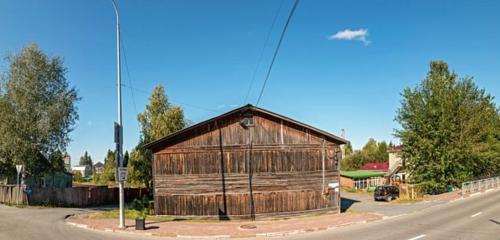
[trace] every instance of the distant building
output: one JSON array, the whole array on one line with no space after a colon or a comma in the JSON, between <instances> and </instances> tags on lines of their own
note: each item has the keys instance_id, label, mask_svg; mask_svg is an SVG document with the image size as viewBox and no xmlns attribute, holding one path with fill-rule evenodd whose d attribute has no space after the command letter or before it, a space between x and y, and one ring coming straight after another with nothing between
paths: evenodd
<instances>
[{"instance_id":1,"label":"distant building","mask_svg":"<svg viewBox=\"0 0 500 240\"><path fill-rule=\"evenodd\" d=\"M387 178L388 178L391 183L396 182L401 182L403 183L407 181L408 175L407 171L406 170L406 164L405 160L401 157L401 154L403 147L402 145L397 145L388 151L389 155L389 169L385 176Z\"/></svg>"},{"instance_id":2,"label":"distant building","mask_svg":"<svg viewBox=\"0 0 500 240\"><path fill-rule=\"evenodd\" d=\"M79 171L82 176L82 177L86 177L92 175L92 170L89 166L85 165L80 165L79 166L75 166L72 168L72 172L74 173Z\"/></svg>"},{"instance_id":3,"label":"distant building","mask_svg":"<svg viewBox=\"0 0 500 240\"><path fill-rule=\"evenodd\" d=\"M63 157L64 164L67 171L67 172L71 172L71 156L67 153L65 153Z\"/></svg>"},{"instance_id":4,"label":"distant building","mask_svg":"<svg viewBox=\"0 0 500 240\"><path fill-rule=\"evenodd\" d=\"M24 182L27 186L34 187L41 187L64 188L68 188L72 187L72 183L73 177L71 173L63 172L49 172L51 173L46 173L41 176L37 177L32 176L28 175L24 181Z\"/></svg>"},{"instance_id":5,"label":"distant building","mask_svg":"<svg viewBox=\"0 0 500 240\"><path fill-rule=\"evenodd\" d=\"M97 163L93 165L93 172L97 174L102 174L104 171L104 164L100 162L97 162Z\"/></svg>"},{"instance_id":6,"label":"distant building","mask_svg":"<svg viewBox=\"0 0 500 240\"><path fill-rule=\"evenodd\" d=\"M385 184L384 172L378 171L358 170L353 171L341 171L340 176L340 184L342 188L357 189L367 189L376 187L376 186Z\"/></svg>"},{"instance_id":7,"label":"distant building","mask_svg":"<svg viewBox=\"0 0 500 240\"><path fill-rule=\"evenodd\" d=\"M389 167L389 163L385 162L369 162L358 168L361 170L379 171L383 171L384 172L388 171Z\"/></svg>"}]
</instances>

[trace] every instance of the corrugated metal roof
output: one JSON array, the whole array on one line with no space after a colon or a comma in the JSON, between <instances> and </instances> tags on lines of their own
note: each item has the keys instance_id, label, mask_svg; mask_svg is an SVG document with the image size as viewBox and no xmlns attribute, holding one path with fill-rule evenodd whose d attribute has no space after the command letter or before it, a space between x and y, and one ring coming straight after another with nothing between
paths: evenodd
<instances>
[{"instance_id":1,"label":"corrugated metal roof","mask_svg":"<svg viewBox=\"0 0 500 240\"><path fill-rule=\"evenodd\" d=\"M380 177L384 176L384 172L376 171L360 170L356 170L354 171L341 171L340 175L342 176L351 178L356 179L361 179L373 177Z\"/></svg>"}]
</instances>

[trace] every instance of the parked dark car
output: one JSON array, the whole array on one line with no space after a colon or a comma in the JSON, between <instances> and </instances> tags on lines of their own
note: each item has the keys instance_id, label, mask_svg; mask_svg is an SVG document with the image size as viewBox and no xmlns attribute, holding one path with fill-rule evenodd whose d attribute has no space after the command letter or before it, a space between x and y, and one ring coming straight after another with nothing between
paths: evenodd
<instances>
[{"instance_id":1,"label":"parked dark car","mask_svg":"<svg viewBox=\"0 0 500 240\"><path fill-rule=\"evenodd\" d=\"M399 188L395 186L384 185L382 186L377 186L374 193L374 200L376 201L381 200L390 201L394 199L399 198Z\"/></svg>"}]
</instances>

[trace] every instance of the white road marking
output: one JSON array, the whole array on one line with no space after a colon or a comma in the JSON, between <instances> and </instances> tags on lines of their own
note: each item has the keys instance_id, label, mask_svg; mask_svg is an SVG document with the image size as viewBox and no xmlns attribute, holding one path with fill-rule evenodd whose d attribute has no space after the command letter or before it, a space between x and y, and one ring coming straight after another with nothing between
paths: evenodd
<instances>
[{"instance_id":1,"label":"white road marking","mask_svg":"<svg viewBox=\"0 0 500 240\"><path fill-rule=\"evenodd\" d=\"M479 212L471 216L473 218L483 213L481 212Z\"/></svg>"},{"instance_id":2,"label":"white road marking","mask_svg":"<svg viewBox=\"0 0 500 240\"><path fill-rule=\"evenodd\" d=\"M426 237L426 235L424 234L417 236L410 239L407 240L415 240L420 239Z\"/></svg>"}]
</instances>

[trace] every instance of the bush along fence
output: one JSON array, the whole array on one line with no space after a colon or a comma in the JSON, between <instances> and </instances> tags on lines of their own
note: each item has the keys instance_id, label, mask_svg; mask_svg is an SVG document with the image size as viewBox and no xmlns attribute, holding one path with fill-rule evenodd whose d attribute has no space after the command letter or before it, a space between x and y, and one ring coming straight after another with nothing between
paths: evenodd
<instances>
[{"instance_id":1,"label":"bush along fence","mask_svg":"<svg viewBox=\"0 0 500 240\"><path fill-rule=\"evenodd\" d=\"M47 205L69 207L79 207L96 206L106 204L111 204L118 203L118 188L109 188L106 186L82 186L67 188L32 188L29 194L25 186L18 187L15 185L2 185L0 188L0 203L9 204L43 205ZM149 194L147 189L131 188L125 188L125 201L130 203L133 199L142 197Z\"/></svg>"},{"instance_id":2,"label":"bush along fence","mask_svg":"<svg viewBox=\"0 0 500 240\"><path fill-rule=\"evenodd\" d=\"M500 188L500 176L495 177L491 178L477 180L473 181L470 181L462 183L461 191L461 195L464 196L469 195L474 193L483 192L489 189L491 189Z\"/></svg>"}]
</instances>

